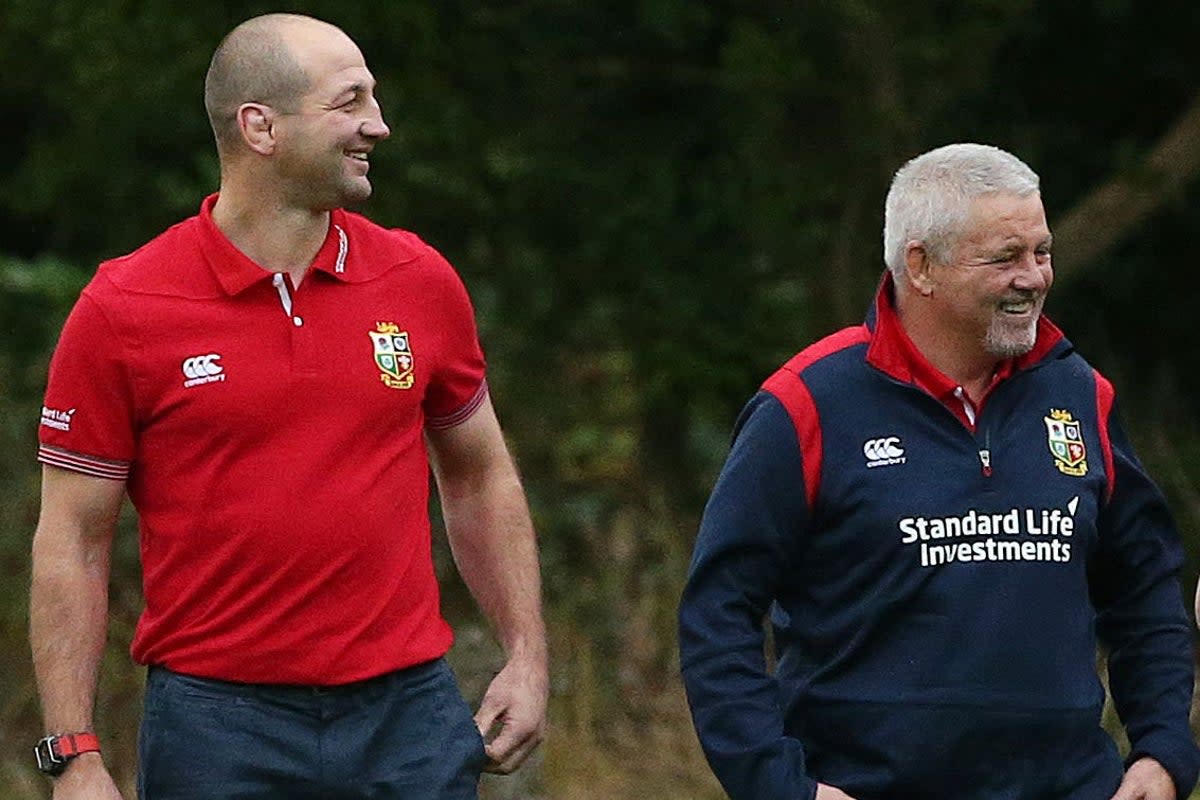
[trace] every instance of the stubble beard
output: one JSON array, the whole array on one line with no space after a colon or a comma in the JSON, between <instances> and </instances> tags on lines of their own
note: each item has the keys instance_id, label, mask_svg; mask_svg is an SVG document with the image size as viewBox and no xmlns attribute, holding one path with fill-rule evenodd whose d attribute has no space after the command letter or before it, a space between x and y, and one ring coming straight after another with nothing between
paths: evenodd
<instances>
[{"instance_id":1,"label":"stubble beard","mask_svg":"<svg viewBox=\"0 0 1200 800\"><path fill-rule=\"evenodd\" d=\"M346 164L340 160L335 164L330 160L314 170L312 162L293 168L290 175L291 193L297 205L328 211L338 208L353 206L364 202L372 195L372 187L366 175L353 175L348 173Z\"/></svg>"},{"instance_id":2,"label":"stubble beard","mask_svg":"<svg viewBox=\"0 0 1200 800\"><path fill-rule=\"evenodd\" d=\"M342 173L338 188L338 192L340 196L341 206L352 206L365 202L372 195L372 187L367 176L349 176Z\"/></svg>"},{"instance_id":3,"label":"stubble beard","mask_svg":"<svg viewBox=\"0 0 1200 800\"><path fill-rule=\"evenodd\" d=\"M1022 321L1018 326L1012 319L1006 319L1004 312L997 310L992 317L985 335L984 345L986 352L993 356L1003 359L1014 358L1025 355L1032 350L1036 342L1037 324L1042 309L1039 302L1035 314L1027 321Z\"/></svg>"}]
</instances>

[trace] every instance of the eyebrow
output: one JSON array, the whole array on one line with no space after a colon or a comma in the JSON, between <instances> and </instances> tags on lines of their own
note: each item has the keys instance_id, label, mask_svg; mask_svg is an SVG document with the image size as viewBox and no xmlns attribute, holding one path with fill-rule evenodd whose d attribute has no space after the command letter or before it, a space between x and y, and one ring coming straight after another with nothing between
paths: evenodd
<instances>
[{"instance_id":1,"label":"eyebrow","mask_svg":"<svg viewBox=\"0 0 1200 800\"><path fill-rule=\"evenodd\" d=\"M1014 254L1025 250L1026 244L1022 238L1015 236L1007 238L997 246L980 257L985 260L990 261L1007 258ZM1051 248L1053 240L1053 234L1048 234L1045 238L1037 242L1032 249Z\"/></svg>"},{"instance_id":2,"label":"eyebrow","mask_svg":"<svg viewBox=\"0 0 1200 800\"><path fill-rule=\"evenodd\" d=\"M342 87L331 97L335 101L349 94L353 95L366 93L370 91L373 85L363 81L355 81Z\"/></svg>"},{"instance_id":3,"label":"eyebrow","mask_svg":"<svg viewBox=\"0 0 1200 800\"><path fill-rule=\"evenodd\" d=\"M1015 247L1019 249L1025 247L1025 240L1018 236L1008 236L997 249L1002 250L1011 249ZM1045 237L1037 242L1036 247L1049 246L1053 245L1053 233L1048 233Z\"/></svg>"}]
</instances>

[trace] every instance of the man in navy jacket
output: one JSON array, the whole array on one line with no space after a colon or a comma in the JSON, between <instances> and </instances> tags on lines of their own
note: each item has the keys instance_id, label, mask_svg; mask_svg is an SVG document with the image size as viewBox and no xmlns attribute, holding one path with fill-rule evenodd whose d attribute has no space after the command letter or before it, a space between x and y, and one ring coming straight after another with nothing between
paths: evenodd
<instances>
[{"instance_id":1,"label":"man in navy jacket","mask_svg":"<svg viewBox=\"0 0 1200 800\"><path fill-rule=\"evenodd\" d=\"M733 446L705 512L680 610L682 671L699 739L718 778L734 800L1185 800L1197 780L1200 757L1188 726L1193 680L1192 641L1177 576L1182 558L1177 532L1161 494L1139 464L1117 419L1113 386L1084 360L1041 310L1052 281L1051 242L1035 172L997 147L956 143L919 156L897 171L887 198L884 243L887 270L865 324L837 332L802 351L768 379L738 419ZM1100 723L1105 691L1095 669L1099 642L1106 644L1111 691L1132 748L1124 762ZM765 666L763 619L769 614L779 660L774 673Z\"/></svg>"}]
</instances>

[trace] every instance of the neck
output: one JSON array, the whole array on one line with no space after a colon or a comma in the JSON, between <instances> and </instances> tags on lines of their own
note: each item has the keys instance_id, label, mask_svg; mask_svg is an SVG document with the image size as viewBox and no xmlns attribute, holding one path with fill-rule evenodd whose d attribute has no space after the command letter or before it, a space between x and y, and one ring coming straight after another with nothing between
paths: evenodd
<instances>
[{"instance_id":1,"label":"neck","mask_svg":"<svg viewBox=\"0 0 1200 800\"><path fill-rule=\"evenodd\" d=\"M247 192L235 182L223 179L219 196L212 210L213 221L226 237L243 253L265 270L272 272L285 272L291 277L293 285L299 286L329 232L330 212L290 207L276 197L263 197L263 192Z\"/></svg>"},{"instance_id":2,"label":"neck","mask_svg":"<svg viewBox=\"0 0 1200 800\"><path fill-rule=\"evenodd\" d=\"M973 401L979 401L990 385L1001 359L985 351L980 341L963 341L956 337L948 335L944 325L933 319L920 308L914 308L897 298L897 312L903 328L918 350L933 366L962 387Z\"/></svg>"}]
</instances>

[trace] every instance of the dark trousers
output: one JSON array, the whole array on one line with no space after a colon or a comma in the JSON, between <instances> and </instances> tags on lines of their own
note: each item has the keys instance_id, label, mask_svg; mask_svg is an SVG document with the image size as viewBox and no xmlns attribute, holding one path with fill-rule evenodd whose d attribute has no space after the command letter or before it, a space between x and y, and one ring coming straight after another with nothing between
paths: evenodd
<instances>
[{"instance_id":1,"label":"dark trousers","mask_svg":"<svg viewBox=\"0 0 1200 800\"><path fill-rule=\"evenodd\" d=\"M347 686L325 688L248 685L196 678L153 667L149 672L139 744L138 794L142 800L248 800L287 799L356 800L370 798L406 800L476 800L479 777L486 760L483 741L447 664L441 659Z\"/></svg>"}]
</instances>

